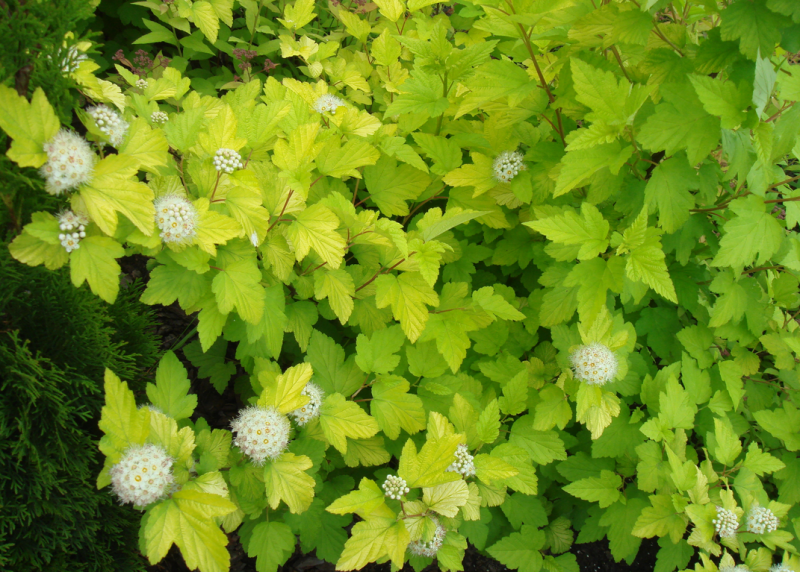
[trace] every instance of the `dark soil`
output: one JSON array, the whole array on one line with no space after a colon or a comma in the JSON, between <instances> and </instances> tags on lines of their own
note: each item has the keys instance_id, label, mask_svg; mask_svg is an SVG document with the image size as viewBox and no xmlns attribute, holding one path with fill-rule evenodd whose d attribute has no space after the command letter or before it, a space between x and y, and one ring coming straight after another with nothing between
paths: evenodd
<instances>
[{"instance_id":1,"label":"dark soil","mask_svg":"<svg viewBox=\"0 0 800 572\"><path fill-rule=\"evenodd\" d=\"M658 547L656 539L648 539L643 541L636 558L631 565L616 562L610 552L607 540L573 545L570 551L575 555L581 572L648 572L654 569ZM177 355L187 369L192 385L191 392L198 395L198 406L193 419L204 417L211 427L230 428L230 422L242 405L231 383L221 396L206 379L198 379L196 368L178 350ZM170 306L159 306L155 308L159 324L158 333L162 339L162 349L173 349L194 326L196 317L188 316L176 303ZM299 543L295 554L280 568L278 572L334 572L335 565L316 558L313 553L308 555L301 553ZM482 554L470 544L463 561L464 572L509 572L508 568L490 557ZM230 572L256 572L256 559L248 557L235 532L228 535L228 549L231 555ZM190 572L177 547L173 546L167 555L161 562L148 567L148 572ZM139 255L120 260L123 270L123 284L140 278L147 279L146 259ZM363 568L363 572L390 572L389 563L380 565L372 563ZM433 572L439 569L433 564L424 572ZM414 572L410 566L406 566L402 572Z\"/></svg>"}]
</instances>

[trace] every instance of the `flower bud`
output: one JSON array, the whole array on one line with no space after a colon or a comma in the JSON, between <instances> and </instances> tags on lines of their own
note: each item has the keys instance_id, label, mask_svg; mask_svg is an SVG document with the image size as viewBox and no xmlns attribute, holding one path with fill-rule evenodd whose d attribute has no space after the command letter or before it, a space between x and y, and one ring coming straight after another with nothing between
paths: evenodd
<instances>
[{"instance_id":1,"label":"flower bud","mask_svg":"<svg viewBox=\"0 0 800 572\"><path fill-rule=\"evenodd\" d=\"M739 526L739 522L734 512L717 506L717 518L712 520L716 531L721 538L734 538Z\"/></svg>"},{"instance_id":2,"label":"flower bud","mask_svg":"<svg viewBox=\"0 0 800 572\"><path fill-rule=\"evenodd\" d=\"M169 119L168 114L162 111L156 111L151 114L151 122L157 125L164 125Z\"/></svg>"},{"instance_id":3,"label":"flower bud","mask_svg":"<svg viewBox=\"0 0 800 572\"><path fill-rule=\"evenodd\" d=\"M117 495L123 504L129 503L138 506L146 506L166 496L173 481L171 470L174 461L162 447L152 444L132 446L125 451L120 462L114 465L110 471L113 492Z\"/></svg>"},{"instance_id":4,"label":"flower bud","mask_svg":"<svg viewBox=\"0 0 800 572\"><path fill-rule=\"evenodd\" d=\"M398 476L390 475L386 477L382 487L385 492L385 495L391 499L398 500L410 491L405 480Z\"/></svg>"},{"instance_id":5,"label":"flower bud","mask_svg":"<svg viewBox=\"0 0 800 572\"><path fill-rule=\"evenodd\" d=\"M222 148L216 151L213 161L216 171L223 172L230 174L235 170L243 168L240 154L232 149Z\"/></svg>"},{"instance_id":6,"label":"flower bud","mask_svg":"<svg viewBox=\"0 0 800 572\"><path fill-rule=\"evenodd\" d=\"M445 470L448 472L456 472L461 474L465 478L475 475L474 457L469 452L467 445L461 443L457 448L455 454L456 460Z\"/></svg>"},{"instance_id":7,"label":"flower bud","mask_svg":"<svg viewBox=\"0 0 800 572\"><path fill-rule=\"evenodd\" d=\"M309 397L309 402L301 407L289 413L294 418L298 425L302 426L306 424L310 421L319 416L324 393L318 385L312 382L308 382L301 392L301 394Z\"/></svg>"},{"instance_id":8,"label":"flower bud","mask_svg":"<svg viewBox=\"0 0 800 572\"><path fill-rule=\"evenodd\" d=\"M146 79L140 78L135 82L135 86L140 89L144 90L148 87L148 83Z\"/></svg>"},{"instance_id":9,"label":"flower bud","mask_svg":"<svg viewBox=\"0 0 800 572\"><path fill-rule=\"evenodd\" d=\"M267 459L273 460L279 457L288 447L289 440L290 424L287 417L278 412L273 406L268 408L253 406L241 410L238 416L232 423L232 431L237 434L233 441L235 445L257 465L263 465Z\"/></svg>"},{"instance_id":10,"label":"flower bud","mask_svg":"<svg viewBox=\"0 0 800 572\"><path fill-rule=\"evenodd\" d=\"M618 367L618 361L612 350L600 343L595 343L585 346L581 346L573 352L570 357L573 367L575 377L579 380L591 385L603 385L615 378Z\"/></svg>"},{"instance_id":11,"label":"flower bud","mask_svg":"<svg viewBox=\"0 0 800 572\"><path fill-rule=\"evenodd\" d=\"M124 141L129 125L122 117L119 113L106 106L101 104L87 109L87 113L92 117L99 129L106 137L111 145L118 148Z\"/></svg>"}]
</instances>

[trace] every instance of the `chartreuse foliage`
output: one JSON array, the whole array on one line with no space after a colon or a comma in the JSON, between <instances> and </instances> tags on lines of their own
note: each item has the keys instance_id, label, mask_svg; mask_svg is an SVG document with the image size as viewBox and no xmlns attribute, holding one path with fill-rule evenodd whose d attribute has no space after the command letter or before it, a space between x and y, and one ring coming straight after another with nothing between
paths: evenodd
<instances>
[{"instance_id":1,"label":"chartreuse foliage","mask_svg":"<svg viewBox=\"0 0 800 572\"><path fill-rule=\"evenodd\" d=\"M79 249L65 253L53 214L37 212L10 248L26 264L70 267L72 280L110 301L118 294L119 258L128 252L153 257L144 302L179 306L197 317L198 339L184 353L221 393L233 379L242 401L286 414L310 404L303 388L311 381L324 391L317 418L293 429L288 450L258 466L231 445L231 433L196 418L185 372L173 354L165 357L146 396L159 411L138 408L124 383L108 372L101 448L108 458L99 486L127 447L147 442L163 446L175 460L175 492L145 509L140 549L155 563L176 543L190 566L208 572L228 569L224 530L236 530L260 571L272 572L300 546L348 571L375 561L422 568L430 562L419 546L433 546L441 570L460 570L466 542L523 572L578 572L571 544L608 538L614 558L633 562L643 538L659 538L657 572L683 569L697 552L695 571L712 572L741 563L758 572L780 562L799 572L800 489L798 280L800 265L798 170L800 119L800 11L788 0L679 1L475 0L444 6L423 0L382 0L361 6L298 0L276 4L246 0L136 1L151 12L139 44L157 43L174 58L171 66L96 78L90 61L71 75L90 99L116 106L130 124L124 143L96 163L92 180L64 199L90 219ZM22 167L39 167L47 158L42 147L60 126L42 91L26 99L0 86L0 125L14 141L7 154ZM578 346L596 343L614 352L616 378L603 386L580 382L571 372L570 356ZM181 195L195 231L186 241L161 243L153 200L165 195ZM772 512L780 524L772 531L748 531L747 516L757 505ZM217 172L213 160L220 148L241 154L243 169ZM526 167L501 184L495 158L501 154ZM388 474L410 490L390 499L382 487ZM475 470L448 470L463 450L464 444ZM103 141L102 133L84 113L91 140ZM232 64L232 69L209 67L209 55ZM279 66L258 70L267 55Z\"/></svg>"}]
</instances>

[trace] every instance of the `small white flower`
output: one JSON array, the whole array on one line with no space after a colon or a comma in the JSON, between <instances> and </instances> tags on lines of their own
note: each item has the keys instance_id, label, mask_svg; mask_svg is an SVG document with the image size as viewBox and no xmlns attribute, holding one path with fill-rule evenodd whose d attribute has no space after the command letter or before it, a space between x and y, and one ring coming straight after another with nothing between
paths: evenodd
<instances>
[{"instance_id":1,"label":"small white flower","mask_svg":"<svg viewBox=\"0 0 800 572\"><path fill-rule=\"evenodd\" d=\"M62 245L68 253L79 248L81 239L85 237L85 226L89 221L87 216L81 213L75 213L71 210L67 210L58 215L59 228L64 232L58 235Z\"/></svg>"},{"instance_id":2,"label":"small white flower","mask_svg":"<svg viewBox=\"0 0 800 572\"><path fill-rule=\"evenodd\" d=\"M776 564L771 567L769 571L770 572L794 572L792 569L785 565L786 564L780 563L782 564Z\"/></svg>"},{"instance_id":3,"label":"small white flower","mask_svg":"<svg viewBox=\"0 0 800 572\"><path fill-rule=\"evenodd\" d=\"M739 526L739 522L734 512L717 506L717 518L712 520L716 531L721 538L734 538Z\"/></svg>"},{"instance_id":4,"label":"small white flower","mask_svg":"<svg viewBox=\"0 0 800 572\"><path fill-rule=\"evenodd\" d=\"M183 196L172 194L168 194L157 198L154 203L155 209L155 221L161 232L160 236L165 243L189 244L196 234L197 216L197 211L193 204Z\"/></svg>"},{"instance_id":5,"label":"small white flower","mask_svg":"<svg viewBox=\"0 0 800 572\"><path fill-rule=\"evenodd\" d=\"M146 79L142 78L140 78L135 82L135 86L140 89L144 90L148 87L148 83Z\"/></svg>"},{"instance_id":6,"label":"small white flower","mask_svg":"<svg viewBox=\"0 0 800 572\"><path fill-rule=\"evenodd\" d=\"M757 534L762 534L776 531L779 525L779 521L772 511L755 503L748 514L747 523L747 531Z\"/></svg>"},{"instance_id":7,"label":"small white flower","mask_svg":"<svg viewBox=\"0 0 800 572\"><path fill-rule=\"evenodd\" d=\"M747 566L743 565L738 565L734 566L729 566L721 569L720 572L750 572L749 568Z\"/></svg>"},{"instance_id":8,"label":"small white flower","mask_svg":"<svg viewBox=\"0 0 800 572\"><path fill-rule=\"evenodd\" d=\"M426 542L421 539L410 542L407 549L413 554L419 556L431 558L435 558L442 545L447 533L446 529L442 526L434 516L428 516L436 523L436 529L433 536L430 541Z\"/></svg>"},{"instance_id":9,"label":"small white flower","mask_svg":"<svg viewBox=\"0 0 800 572\"><path fill-rule=\"evenodd\" d=\"M162 125L166 123L169 119L168 114L162 111L156 111L151 114L151 122L158 125Z\"/></svg>"},{"instance_id":10,"label":"small white flower","mask_svg":"<svg viewBox=\"0 0 800 572\"><path fill-rule=\"evenodd\" d=\"M301 392L301 394L309 397L309 402L305 405L289 413L296 421L298 425L302 426L320 415L320 410L324 393L318 385L312 382L308 382Z\"/></svg>"},{"instance_id":11,"label":"small white flower","mask_svg":"<svg viewBox=\"0 0 800 572\"><path fill-rule=\"evenodd\" d=\"M102 104L87 109L87 113L92 117L99 129L106 137L111 145L118 148L124 141L129 125L122 117L119 113Z\"/></svg>"},{"instance_id":12,"label":"small white flower","mask_svg":"<svg viewBox=\"0 0 800 572\"><path fill-rule=\"evenodd\" d=\"M328 112L335 114L337 108L345 105L344 101L338 97L330 94L326 94L318 97L313 106L315 111L321 114Z\"/></svg>"},{"instance_id":13,"label":"small white flower","mask_svg":"<svg viewBox=\"0 0 800 572\"><path fill-rule=\"evenodd\" d=\"M232 423L232 431L237 434L233 443L257 465L263 465L267 459L273 460L280 456L287 448L289 441L290 424L287 417L278 412L273 406L268 408L253 406L241 410L238 416Z\"/></svg>"},{"instance_id":14,"label":"small white flower","mask_svg":"<svg viewBox=\"0 0 800 572\"><path fill-rule=\"evenodd\" d=\"M505 183L509 183L520 171L528 169L523 162L523 155L517 151L511 152L507 151L499 154L495 159L493 165L493 172L495 180Z\"/></svg>"},{"instance_id":15,"label":"small white flower","mask_svg":"<svg viewBox=\"0 0 800 572\"><path fill-rule=\"evenodd\" d=\"M240 154L232 149L222 148L216 152L213 162L216 170L230 174L235 170L243 168Z\"/></svg>"},{"instance_id":16,"label":"small white flower","mask_svg":"<svg viewBox=\"0 0 800 572\"><path fill-rule=\"evenodd\" d=\"M60 230L65 231L82 230L82 228L89 224L89 219L84 213L76 213L71 210L65 210L60 213L57 218Z\"/></svg>"},{"instance_id":17,"label":"small white flower","mask_svg":"<svg viewBox=\"0 0 800 572\"><path fill-rule=\"evenodd\" d=\"M465 478L475 475L474 457L469 452L467 445L463 444L459 444L455 453L456 460L450 465L446 471L460 473Z\"/></svg>"},{"instance_id":18,"label":"small white flower","mask_svg":"<svg viewBox=\"0 0 800 572\"><path fill-rule=\"evenodd\" d=\"M575 377L579 380L591 385L603 385L616 377L618 366L618 360L612 351L603 344L596 342L586 346L581 346L573 352L570 357L573 367Z\"/></svg>"},{"instance_id":19,"label":"small white flower","mask_svg":"<svg viewBox=\"0 0 800 572\"><path fill-rule=\"evenodd\" d=\"M124 453L121 460L111 468L110 473L113 491L123 504L130 503L136 506L146 506L166 496L173 481L171 470L174 461L163 448L153 444L131 446Z\"/></svg>"},{"instance_id":20,"label":"small white flower","mask_svg":"<svg viewBox=\"0 0 800 572\"><path fill-rule=\"evenodd\" d=\"M59 195L68 190L74 189L89 181L91 177L96 158L88 143L84 138L69 130L62 129L49 141L45 144L43 148L48 157L48 161L40 168L40 174L46 181L46 189L50 194Z\"/></svg>"},{"instance_id":21,"label":"small white flower","mask_svg":"<svg viewBox=\"0 0 800 572\"><path fill-rule=\"evenodd\" d=\"M382 487L385 492L385 495L391 499L398 500L410 491L405 480L398 476L390 475L386 477Z\"/></svg>"}]
</instances>

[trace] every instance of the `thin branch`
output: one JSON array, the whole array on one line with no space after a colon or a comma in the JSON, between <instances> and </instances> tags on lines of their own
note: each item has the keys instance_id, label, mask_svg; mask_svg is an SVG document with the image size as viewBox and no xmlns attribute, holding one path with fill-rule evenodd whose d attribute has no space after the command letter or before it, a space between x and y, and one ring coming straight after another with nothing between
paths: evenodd
<instances>
[{"instance_id":1,"label":"thin branch","mask_svg":"<svg viewBox=\"0 0 800 572\"><path fill-rule=\"evenodd\" d=\"M409 253L408 257L402 259L392 266L388 268L383 268L377 272L367 281L359 287L355 289L356 292L362 289L377 279L381 274L385 274L393 270L409 258L414 254L416 254L416 251L412 251L414 252Z\"/></svg>"},{"instance_id":2,"label":"thin branch","mask_svg":"<svg viewBox=\"0 0 800 572\"><path fill-rule=\"evenodd\" d=\"M276 225L280 222L283 215L294 192L294 190L290 190L287 196L287 198L276 221L270 225L267 232L271 231L275 225Z\"/></svg>"}]
</instances>

